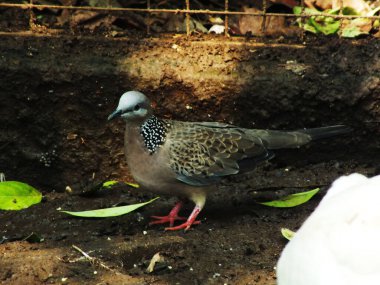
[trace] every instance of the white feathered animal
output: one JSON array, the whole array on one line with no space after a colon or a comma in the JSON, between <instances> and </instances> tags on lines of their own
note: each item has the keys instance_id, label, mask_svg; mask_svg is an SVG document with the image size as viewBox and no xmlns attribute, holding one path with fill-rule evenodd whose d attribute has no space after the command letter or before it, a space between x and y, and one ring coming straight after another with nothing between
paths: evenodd
<instances>
[{"instance_id":1,"label":"white feathered animal","mask_svg":"<svg viewBox=\"0 0 380 285\"><path fill-rule=\"evenodd\" d=\"M368 178L360 174L352 174L336 180L316 209L306 221L284 249L277 265L278 285L373 285L380 284L380 176Z\"/></svg>"}]
</instances>

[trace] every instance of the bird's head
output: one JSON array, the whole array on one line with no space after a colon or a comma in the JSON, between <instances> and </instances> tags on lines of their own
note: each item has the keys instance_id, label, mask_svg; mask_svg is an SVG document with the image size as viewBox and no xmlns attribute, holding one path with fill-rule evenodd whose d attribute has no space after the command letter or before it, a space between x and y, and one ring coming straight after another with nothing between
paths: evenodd
<instances>
[{"instance_id":1,"label":"bird's head","mask_svg":"<svg viewBox=\"0 0 380 285\"><path fill-rule=\"evenodd\" d=\"M128 91L121 96L118 106L114 112L108 116L108 120L111 120L115 118L120 117L127 121L143 121L151 115L152 111L149 100L143 93L136 91Z\"/></svg>"}]
</instances>

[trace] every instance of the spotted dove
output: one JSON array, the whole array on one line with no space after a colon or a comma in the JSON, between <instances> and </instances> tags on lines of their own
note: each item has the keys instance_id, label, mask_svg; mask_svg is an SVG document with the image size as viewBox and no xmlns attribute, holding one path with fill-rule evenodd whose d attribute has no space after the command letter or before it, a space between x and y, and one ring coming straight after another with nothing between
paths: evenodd
<instances>
[{"instance_id":1,"label":"spotted dove","mask_svg":"<svg viewBox=\"0 0 380 285\"><path fill-rule=\"evenodd\" d=\"M271 150L285 148L295 148L303 145L313 140L347 133L350 129L343 125L292 131L281 131L250 129L241 128L233 125L215 122L186 122L160 119L154 115L148 98L139 91L128 91L121 96L117 109L109 116L108 120L120 117L126 121L125 140L125 152L127 163L133 177L142 188L160 194L178 196L180 200L171 211L168 216L153 216L154 220L151 224L169 223L167 230L189 229L192 225L200 222L195 220L205 204L207 194L216 190L217 183L224 177L252 170L258 162L266 160L272 157ZM178 216L184 200L189 199L196 204L188 219ZM173 226L175 220L185 220L185 222L177 226Z\"/></svg>"}]
</instances>

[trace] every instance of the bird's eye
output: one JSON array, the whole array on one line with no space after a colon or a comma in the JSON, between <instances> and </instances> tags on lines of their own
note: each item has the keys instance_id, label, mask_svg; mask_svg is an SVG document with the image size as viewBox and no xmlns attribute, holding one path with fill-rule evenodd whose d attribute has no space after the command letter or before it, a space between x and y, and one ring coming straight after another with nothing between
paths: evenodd
<instances>
[{"instance_id":1,"label":"bird's eye","mask_svg":"<svg viewBox=\"0 0 380 285\"><path fill-rule=\"evenodd\" d=\"M139 104L135 105L134 110L134 111L138 111L140 109L140 105Z\"/></svg>"}]
</instances>

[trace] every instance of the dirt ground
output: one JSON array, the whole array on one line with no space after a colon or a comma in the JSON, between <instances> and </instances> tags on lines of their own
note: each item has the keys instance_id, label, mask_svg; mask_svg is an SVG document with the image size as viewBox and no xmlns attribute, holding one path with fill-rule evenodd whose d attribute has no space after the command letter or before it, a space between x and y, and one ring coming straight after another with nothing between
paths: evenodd
<instances>
[{"instance_id":1,"label":"dirt ground","mask_svg":"<svg viewBox=\"0 0 380 285\"><path fill-rule=\"evenodd\" d=\"M0 170L6 174L7 180L25 181L44 192L43 203L18 212L0 211L0 284L276 284L275 267L280 253L286 243L280 232L282 226L296 230L313 210L332 181L340 175L358 172L371 176L379 173L379 79L378 43L370 40L352 41L316 38L306 39L306 44L279 43L276 39L265 42L243 39L216 40L211 37L134 39L104 39L15 33L0 35L1 60L0 65L2 106L0 110ZM78 211L146 201L156 196L125 186L86 197L79 195L94 175L96 183L107 178L131 181L122 151L123 123L106 123L106 117L114 109L121 92L132 89L141 89L155 101L157 115L183 120L211 120L228 122L246 127L292 129L344 123L353 127L353 133L347 136L316 142L301 149L277 151L275 158L248 175L223 182L219 191L210 197L200 216L203 222L187 232L164 232L162 226L148 226L150 216L166 214L176 199L164 197L138 211L125 216L105 219L90 219L74 218L59 212L58 209ZM287 192L311 189L322 186L322 191L309 202L296 208L280 209L266 207L256 203L253 191L272 198ZM158 251L164 259L153 273L145 272L149 261ZM44 240L38 242L26 238L33 233ZM90 262L74 245L92 257ZM64 191L68 185L75 191L71 195ZM184 212L190 213L192 205L188 205Z\"/></svg>"},{"instance_id":2,"label":"dirt ground","mask_svg":"<svg viewBox=\"0 0 380 285\"><path fill-rule=\"evenodd\" d=\"M201 217L202 223L186 233L180 232L164 232L162 226L148 226L149 215L166 213L174 201L163 198L139 211L126 216L106 219L84 219L69 217L56 209L80 210L102 208L121 203L134 203L151 198L135 189L121 188L93 197L74 196L62 193L47 193L43 203L19 212L3 212L0 218L2 242L0 249L1 260L0 279L3 284L267 284L275 284L274 268L280 253L287 241L280 234L281 226L296 230L317 204L323 192L306 204L297 208L281 209L266 207L255 203L249 193L239 187L235 189L226 186L210 199ZM250 181L250 188L258 188L266 183L275 186L290 187L323 184L327 184L336 176L354 171L365 173L372 171L347 162L329 161L287 171L283 168L266 169L265 176ZM151 258L158 252L165 260L159 264L157 271L149 274L145 271ZM23 240L33 232L45 240L38 243ZM73 244L97 260L92 262L84 258L83 254L74 249Z\"/></svg>"}]
</instances>

